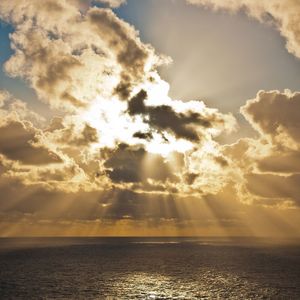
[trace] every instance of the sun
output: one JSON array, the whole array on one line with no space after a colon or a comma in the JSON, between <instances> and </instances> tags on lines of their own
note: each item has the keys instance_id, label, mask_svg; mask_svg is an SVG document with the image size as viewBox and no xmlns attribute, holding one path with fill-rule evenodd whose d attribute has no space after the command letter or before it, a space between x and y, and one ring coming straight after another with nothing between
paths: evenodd
<instances>
[{"instance_id":1,"label":"sun","mask_svg":"<svg viewBox=\"0 0 300 300\"><path fill-rule=\"evenodd\" d=\"M117 144L122 143L144 147L146 151L166 157L173 152L178 152L183 153L192 149L193 147L193 143L184 139L179 139L166 130L164 131L159 131L150 127L142 116L130 116L127 112L128 108L128 104L116 97L112 97L109 99L98 96L89 106L89 107L80 114L79 119L97 130L99 138L98 143L94 143L92 148L114 148ZM148 85L149 95L149 103L153 104L156 99L165 99L167 102L165 95L168 89L165 85L162 90L159 90L157 85L151 85L152 89ZM138 138L135 134L138 132L151 132L151 138L147 139Z\"/></svg>"}]
</instances>

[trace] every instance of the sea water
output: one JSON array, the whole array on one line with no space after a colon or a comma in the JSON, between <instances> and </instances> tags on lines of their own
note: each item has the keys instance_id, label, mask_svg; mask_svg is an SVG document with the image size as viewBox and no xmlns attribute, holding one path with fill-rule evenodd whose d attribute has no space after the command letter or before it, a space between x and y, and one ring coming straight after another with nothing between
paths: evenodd
<instances>
[{"instance_id":1,"label":"sea water","mask_svg":"<svg viewBox=\"0 0 300 300\"><path fill-rule=\"evenodd\" d=\"M7 239L0 240L0 299L7 299L300 299L300 248L298 243L274 243L268 240L231 239L213 238L32 238Z\"/></svg>"}]
</instances>

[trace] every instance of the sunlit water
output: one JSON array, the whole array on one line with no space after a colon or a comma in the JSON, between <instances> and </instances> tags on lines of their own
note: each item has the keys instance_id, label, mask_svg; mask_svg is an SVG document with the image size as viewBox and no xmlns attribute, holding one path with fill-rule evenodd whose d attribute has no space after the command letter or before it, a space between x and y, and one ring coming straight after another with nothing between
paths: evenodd
<instances>
[{"instance_id":1,"label":"sunlit water","mask_svg":"<svg viewBox=\"0 0 300 300\"><path fill-rule=\"evenodd\" d=\"M241 240L226 241L219 239L112 239L96 238L86 239L0 239L0 299L217 299L300 299L300 247L296 245L282 246L274 244Z\"/></svg>"}]
</instances>

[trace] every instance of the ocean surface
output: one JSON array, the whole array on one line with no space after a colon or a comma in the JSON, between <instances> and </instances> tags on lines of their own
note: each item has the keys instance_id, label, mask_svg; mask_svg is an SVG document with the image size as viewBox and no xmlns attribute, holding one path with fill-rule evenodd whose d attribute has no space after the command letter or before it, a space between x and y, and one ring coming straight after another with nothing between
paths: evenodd
<instances>
[{"instance_id":1,"label":"ocean surface","mask_svg":"<svg viewBox=\"0 0 300 300\"><path fill-rule=\"evenodd\" d=\"M300 245L290 241L286 245L267 240L233 239L229 240L214 238L40 238L10 239L2 238L0 242L0 299L7 299L300 299Z\"/></svg>"}]
</instances>

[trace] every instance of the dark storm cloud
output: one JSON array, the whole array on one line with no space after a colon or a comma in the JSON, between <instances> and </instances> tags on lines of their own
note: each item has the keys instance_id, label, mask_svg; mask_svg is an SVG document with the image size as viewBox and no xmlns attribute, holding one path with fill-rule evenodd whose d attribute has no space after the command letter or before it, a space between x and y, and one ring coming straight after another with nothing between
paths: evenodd
<instances>
[{"instance_id":1,"label":"dark storm cloud","mask_svg":"<svg viewBox=\"0 0 300 300\"><path fill-rule=\"evenodd\" d=\"M137 182L142 181L142 175L141 164L144 157L146 153L144 149L130 149L130 147L124 144L120 144L115 151L113 151L108 159L105 163L105 167L112 169L107 171L109 176L112 181L117 182Z\"/></svg>"},{"instance_id":2,"label":"dark storm cloud","mask_svg":"<svg viewBox=\"0 0 300 300\"><path fill-rule=\"evenodd\" d=\"M147 93L145 90L141 90L140 92L133 97L132 98L128 104L128 111L130 115L143 114L147 113L147 109L144 103L144 101L147 97Z\"/></svg>"},{"instance_id":3,"label":"dark storm cloud","mask_svg":"<svg viewBox=\"0 0 300 300\"><path fill-rule=\"evenodd\" d=\"M5 124L0 127L0 153L4 154L8 158L12 160L17 160L24 164L35 165L41 165L53 163L57 163L62 162L60 158L54 153L47 149L46 147L33 145L34 142L37 142L35 130L31 127L30 127L29 123L25 124L17 121L12 121L6 124Z\"/></svg>"},{"instance_id":4,"label":"dark storm cloud","mask_svg":"<svg viewBox=\"0 0 300 300\"><path fill-rule=\"evenodd\" d=\"M137 132L132 136L140 139L148 140L151 140L153 137L152 133L150 132Z\"/></svg>"},{"instance_id":5,"label":"dark storm cloud","mask_svg":"<svg viewBox=\"0 0 300 300\"><path fill-rule=\"evenodd\" d=\"M201 118L201 116L197 113L190 112L187 114L180 113L176 113L171 107L164 105L160 106L148 108L149 122L152 126L156 127L163 130L169 130L173 131L178 138L184 138L193 141L199 141L199 136L196 131L192 126L195 125L199 125L205 127L209 127L211 126L210 122Z\"/></svg>"},{"instance_id":6,"label":"dark storm cloud","mask_svg":"<svg viewBox=\"0 0 300 300\"><path fill-rule=\"evenodd\" d=\"M128 111L130 115L137 115L139 114L145 117L145 122L149 124L153 128L160 130L169 130L173 132L178 138L183 138L192 141L199 141L200 138L194 126L199 126L207 128L212 126L210 121L203 118L199 113L195 113L191 111L184 113L179 113L175 112L171 106L164 105L158 106L146 106L144 102L147 97L147 93L143 90L142 90L131 99L128 105Z\"/></svg>"},{"instance_id":7,"label":"dark storm cloud","mask_svg":"<svg viewBox=\"0 0 300 300\"><path fill-rule=\"evenodd\" d=\"M117 95L119 95L121 99L128 99L130 95L132 87L132 84L131 79L127 74L123 72L120 77L120 82L116 87L114 91Z\"/></svg>"},{"instance_id":8,"label":"dark storm cloud","mask_svg":"<svg viewBox=\"0 0 300 300\"><path fill-rule=\"evenodd\" d=\"M155 180L164 182L167 180L173 181L177 181L178 179L165 160L160 155L148 153L142 148L135 148L124 144L120 144L116 150L108 152L108 158L104 164L107 169L108 175L112 181L117 182L132 182L134 183L141 182L149 178ZM150 168L150 166L145 167L145 160L151 160L151 165L154 168Z\"/></svg>"}]
</instances>

